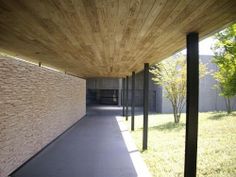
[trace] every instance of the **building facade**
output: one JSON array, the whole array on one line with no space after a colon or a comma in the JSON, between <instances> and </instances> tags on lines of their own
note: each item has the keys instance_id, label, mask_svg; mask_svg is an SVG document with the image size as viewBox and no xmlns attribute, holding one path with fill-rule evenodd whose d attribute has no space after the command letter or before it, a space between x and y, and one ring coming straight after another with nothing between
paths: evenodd
<instances>
[{"instance_id":1,"label":"building facade","mask_svg":"<svg viewBox=\"0 0 236 177\"><path fill-rule=\"evenodd\" d=\"M112 78L91 78L87 80L87 105L96 104L122 105L122 79ZM217 66L211 62L212 56L208 55L201 55L200 58L201 62L207 65L208 71L211 73L200 80L199 89L199 112L216 111L222 111L226 110L224 97L219 96L219 91L213 87L217 84L217 81L213 78L212 73L217 70ZM152 80L152 76L150 73L149 86L149 110L160 113L172 113L172 107L170 102L165 96L165 90L163 90L161 86L156 85ZM142 107L143 103L143 72L141 72L136 74L135 93L135 107ZM131 77L129 77L129 106L131 101ZM234 97L232 100L232 105L233 109L236 109L236 100Z\"/></svg>"}]
</instances>

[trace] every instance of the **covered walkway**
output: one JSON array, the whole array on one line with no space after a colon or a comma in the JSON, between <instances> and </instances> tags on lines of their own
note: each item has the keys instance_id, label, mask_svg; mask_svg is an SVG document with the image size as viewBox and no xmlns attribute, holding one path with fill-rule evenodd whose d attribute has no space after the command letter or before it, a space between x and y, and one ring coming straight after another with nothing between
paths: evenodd
<instances>
[{"instance_id":1,"label":"covered walkway","mask_svg":"<svg viewBox=\"0 0 236 177\"><path fill-rule=\"evenodd\" d=\"M0 81L3 85L1 89L0 116L0 176L5 177L55 138L78 120L85 115L86 95L86 78L122 78L123 100L128 100L129 78L132 74L132 105L132 120L134 120L135 93L135 74L144 70L143 93L143 150L148 150L148 138L149 66L162 60L187 47L187 67L186 136L184 177L196 177L197 159L198 115L199 57L198 42L219 30L236 21L236 1L230 0L163 0L133 0L129 1L123 0L114 1L102 0L54 1L50 0L12 0L0 1L0 54L36 64L39 68L17 62L0 61ZM137 151L128 149L122 136L126 131L120 131L119 126L121 122L116 120L119 110L105 110L95 109L71 129L45 149L22 168L11 176L38 177L80 176L84 177L145 176L138 173L136 169L146 170L133 166L140 163L132 163L133 155ZM125 101L123 115L127 115L129 103ZM47 68L58 71L54 72L47 70ZM130 128L134 128L134 122Z\"/></svg>"},{"instance_id":2,"label":"covered walkway","mask_svg":"<svg viewBox=\"0 0 236 177\"><path fill-rule=\"evenodd\" d=\"M48 146L31 160L11 175L11 176L16 177L79 177L121 177L150 176L145 165L141 158L139 153L130 140L129 134L120 123L118 116L121 114L121 108L108 106L103 107L99 106L88 108L87 115L61 136ZM121 135L125 133L125 137Z\"/></svg>"}]
</instances>

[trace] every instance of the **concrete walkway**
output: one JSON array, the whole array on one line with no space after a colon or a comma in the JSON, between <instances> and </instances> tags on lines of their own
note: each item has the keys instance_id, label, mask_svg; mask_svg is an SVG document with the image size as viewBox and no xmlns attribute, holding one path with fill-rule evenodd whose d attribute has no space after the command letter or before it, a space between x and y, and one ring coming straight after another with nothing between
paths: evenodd
<instances>
[{"instance_id":1,"label":"concrete walkway","mask_svg":"<svg viewBox=\"0 0 236 177\"><path fill-rule=\"evenodd\" d=\"M95 106L88 109L87 116L82 119L77 123L68 131L51 144L26 164L23 166L12 175L14 177L130 177L141 176L146 177L150 176L149 172L140 155L133 143L131 138L128 132L122 124L124 118L120 117L121 112L121 108L117 107L107 107Z\"/></svg>"}]
</instances>

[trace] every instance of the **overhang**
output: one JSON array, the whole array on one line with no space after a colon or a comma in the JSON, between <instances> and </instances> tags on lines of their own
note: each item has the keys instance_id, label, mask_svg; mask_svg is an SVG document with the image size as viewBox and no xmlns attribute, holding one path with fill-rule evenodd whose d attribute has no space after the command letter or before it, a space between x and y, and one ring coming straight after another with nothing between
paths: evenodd
<instances>
[{"instance_id":1,"label":"overhang","mask_svg":"<svg viewBox=\"0 0 236 177\"><path fill-rule=\"evenodd\" d=\"M34 62L40 62L44 65L53 67L65 72L82 77L122 77L128 75L133 71L137 72L143 69L143 64L148 63L152 64L161 60L171 55L175 52L185 47L185 43L186 34L193 31L198 32L201 39L215 32L236 20L236 0L0 0L0 51Z\"/></svg>"}]
</instances>

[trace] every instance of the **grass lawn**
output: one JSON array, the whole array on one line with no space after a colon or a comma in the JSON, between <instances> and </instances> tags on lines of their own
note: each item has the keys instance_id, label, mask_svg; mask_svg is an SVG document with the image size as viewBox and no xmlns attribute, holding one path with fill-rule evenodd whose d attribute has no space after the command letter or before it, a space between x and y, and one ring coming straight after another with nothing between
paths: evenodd
<instances>
[{"instance_id":1,"label":"grass lawn","mask_svg":"<svg viewBox=\"0 0 236 177\"><path fill-rule=\"evenodd\" d=\"M161 114L157 115L149 115L148 149L147 151L142 152L142 127L143 119L141 115L135 117L135 131L131 133L134 140L153 176L168 177L183 176L184 166L185 135L185 113L181 117L181 122L177 125L173 123L174 119L172 114ZM199 113L199 127L198 150L197 175L201 176L220 177L225 176L229 177L236 176L236 112L235 112L229 116L222 112ZM130 128L130 117L127 124Z\"/></svg>"}]
</instances>

